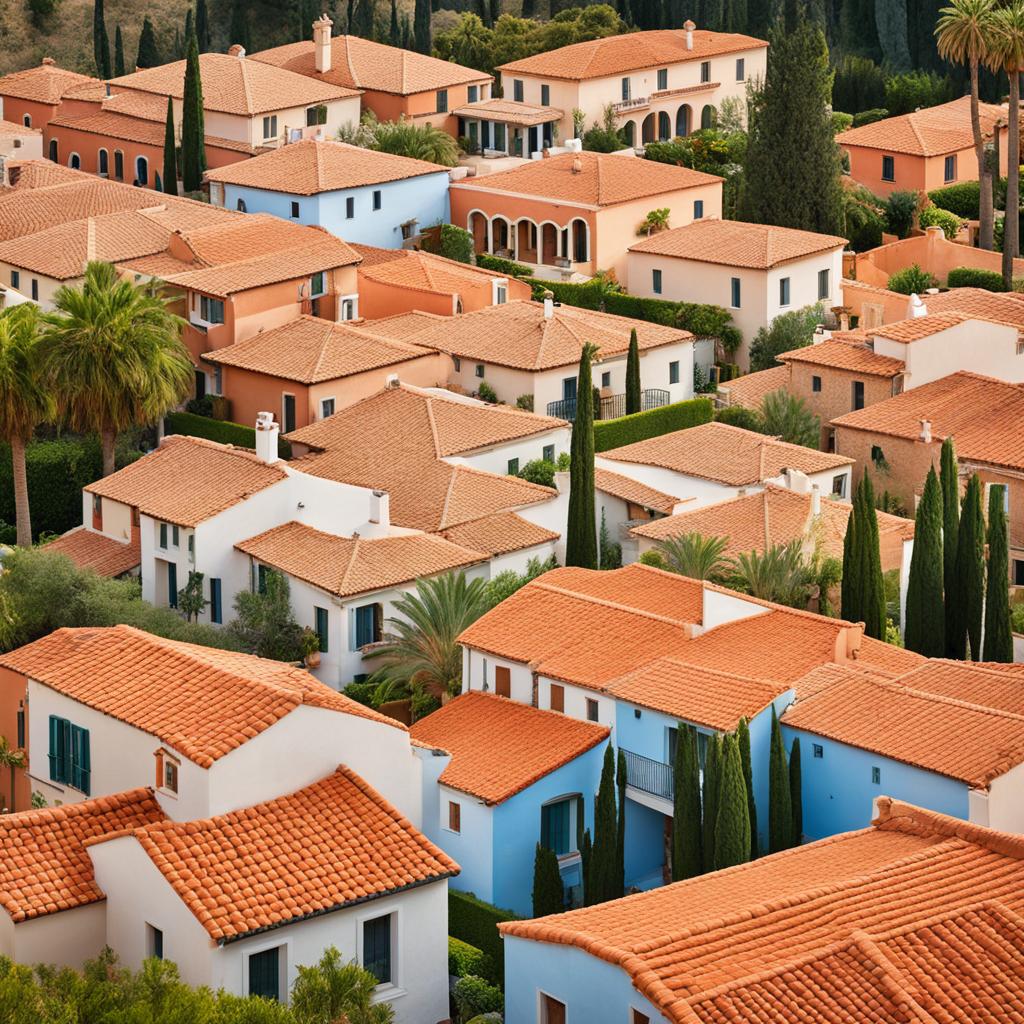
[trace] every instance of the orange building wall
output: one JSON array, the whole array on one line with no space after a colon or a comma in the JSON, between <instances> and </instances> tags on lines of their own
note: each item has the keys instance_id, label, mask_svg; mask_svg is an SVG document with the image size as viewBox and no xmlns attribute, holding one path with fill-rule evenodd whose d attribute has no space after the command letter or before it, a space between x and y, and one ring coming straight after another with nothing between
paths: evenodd
<instances>
[{"instance_id":1,"label":"orange building wall","mask_svg":"<svg viewBox=\"0 0 1024 1024\"><path fill-rule=\"evenodd\" d=\"M358 274L359 312L365 319L375 319L412 311L419 311L448 316L456 314L456 299L462 299L462 312L471 312L491 305L492 291L490 281L482 281L479 285L466 287L457 295L445 292L430 292L377 282ZM508 300L530 300L532 293L530 286L514 278L508 278Z\"/></svg>"},{"instance_id":2,"label":"orange building wall","mask_svg":"<svg viewBox=\"0 0 1024 1024\"><path fill-rule=\"evenodd\" d=\"M31 127L38 128L44 128L57 113L57 106L8 96L3 96L3 119L18 124L23 124L23 118L25 114L31 115Z\"/></svg>"},{"instance_id":3,"label":"orange building wall","mask_svg":"<svg viewBox=\"0 0 1024 1024\"><path fill-rule=\"evenodd\" d=\"M361 97L363 109L372 110L379 120L397 120L402 116L429 121L434 126L455 136L457 132L457 118L450 114L437 113L437 103L435 90L402 96L395 94L366 90ZM448 112L468 103L468 84L488 85L492 79L484 77L475 83L466 83L448 88Z\"/></svg>"},{"instance_id":4,"label":"orange building wall","mask_svg":"<svg viewBox=\"0 0 1024 1024\"><path fill-rule=\"evenodd\" d=\"M0 668L0 734L5 738L12 749L17 749L17 715L19 708L25 709L25 742L27 747L28 734L27 682L26 677L7 668ZM10 808L11 794L11 771L0 771L0 804L8 809L25 810L30 806L31 784L26 771L18 768L14 777L14 807Z\"/></svg>"}]
</instances>

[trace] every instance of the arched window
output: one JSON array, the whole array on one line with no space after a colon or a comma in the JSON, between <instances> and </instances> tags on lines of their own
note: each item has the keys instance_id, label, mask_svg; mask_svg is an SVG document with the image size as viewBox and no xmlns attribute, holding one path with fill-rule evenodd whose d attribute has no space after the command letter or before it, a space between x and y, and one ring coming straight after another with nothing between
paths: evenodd
<instances>
[{"instance_id":1,"label":"arched window","mask_svg":"<svg viewBox=\"0 0 1024 1024\"><path fill-rule=\"evenodd\" d=\"M109 156L108 151L104 148L100 148L98 151L98 174L102 176L108 176L109 172Z\"/></svg>"},{"instance_id":2,"label":"arched window","mask_svg":"<svg viewBox=\"0 0 1024 1024\"><path fill-rule=\"evenodd\" d=\"M688 104L684 104L679 107L676 117L676 136L686 137L690 132L691 128L691 109Z\"/></svg>"},{"instance_id":3,"label":"arched window","mask_svg":"<svg viewBox=\"0 0 1024 1024\"><path fill-rule=\"evenodd\" d=\"M573 249L572 258L574 262L584 263L589 261L588 226L586 222L578 218L572 221L572 239Z\"/></svg>"},{"instance_id":4,"label":"arched window","mask_svg":"<svg viewBox=\"0 0 1024 1024\"><path fill-rule=\"evenodd\" d=\"M148 162L147 158L143 156L137 156L135 163L135 177L137 184L144 187L148 185L149 181Z\"/></svg>"},{"instance_id":5,"label":"arched window","mask_svg":"<svg viewBox=\"0 0 1024 1024\"><path fill-rule=\"evenodd\" d=\"M23 117L23 123L25 127L31 127L32 119L30 114L24 114Z\"/></svg>"},{"instance_id":6,"label":"arched window","mask_svg":"<svg viewBox=\"0 0 1024 1024\"><path fill-rule=\"evenodd\" d=\"M665 141L671 138L671 120L667 112L661 111L658 115L658 137L660 141Z\"/></svg>"},{"instance_id":7,"label":"arched window","mask_svg":"<svg viewBox=\"0 0 1024 1024\"><path fill-rule=\"evenodd\" d=\"M711 129L715 127L717 116L715 107L711 105L705 105L702 111L701 118L701 129Z\"/></svg>"},{"instance_id":8,"label":"arched window","mask_svg":"<svg viewBox=\"0 0 1024 1024\"><path fill-rule=\"evenodd\" d=\"M247 208L245 200L242 198L238 198L236 205L238 211L243 213L247 212Z\"/></svg>"},{"instance_id":9,"label":"arched window","mask_svg":"<svg viewBox=\"0 0 1024 1024\"><path fill-rule=\"evenodd\" d=\"M49 143L49 159L54 162L58 162L58 143L57 139L51 139Z\"/></svg>"},{"instance_id":10,"label":"arched window","mask_svg":"<svg viewBox=\"0 0 1024 1024\"><path fill-rule=\"evenodd\" d=\"M81 166L81 162L79 154L73 151L69 156L68 165L70 168L78 170Z\"/></svg>"},{"instance_id":11,"label":"arched window","mask_svg":"<svg viewBox=\"0 0 1024 1024\"><path fill-rule=\"evenodd\" d=\"M651 112L644 120L642 126L642 144L655 141L656 135L656 116Z\"/></svg>"},{"instance_id":12,"label":"arched window","mask_svg":"<svg viewBox=\"0 0 1024 1024\"><path fill-rule=\"evenodd\" d=\"M124 155L122 150L115 150L114 155L114 176L118 181L123 181L124 177Z\"/></svg>"},{"instance_id":13,"label":"arched window","mask_svg":"<svg viewBox=\"0 0 1024 1024\"><path fill-rule=\"evenodd\" d=\"M636 132L635 122L629 120L623 127L624 140L628 146L635 146L635 130Z\"/></svg>"}]
</instances>

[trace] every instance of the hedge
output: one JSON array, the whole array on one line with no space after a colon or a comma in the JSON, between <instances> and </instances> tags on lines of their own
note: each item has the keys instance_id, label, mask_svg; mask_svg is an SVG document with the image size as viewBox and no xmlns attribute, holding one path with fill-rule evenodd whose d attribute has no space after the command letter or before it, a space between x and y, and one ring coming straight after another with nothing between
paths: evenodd
<instances>
[{"instance_id":1,"label":"hedge","mask_svg":"<svg viewBox=\"0 0 1024 1024\"><path fill-rule=\"evenodd\" d=\"M1005 290L1003 277L1000 273L980 268L958 267L949 271L947 282L948 288L965 287L979 288L994 292L1001 292Z\"/></svg>"},{"instance_id":2,"label":"hedge","mask_svg":"<svg viewBox=\"0 0 1024 1024\"><path fill-rule=\"evenodd\" d=\"M521 278L530 278L531 268L512 261L487 254L477 254L476 259L477 266L503 275Z\"/></svg>"},{"instance_id":3,"label":"hedge","mask_svg":"<svg viewBox=\"0 0 1024 1024\"><path fill-rule=\"evenodd\" d=\"M966 219L978 219L980 206L980 186L978 181L969 181L933 190L928 193L928 198L937 206Z\"/></svg>"},{"instance_id":4,"label":"hedge","mask_svg":"<svg viewBox=\"0 0 1024 1024\"><path fill-rule=\"evenodd\" d=\"M480 977L494 977L494 971L493 964L490 957L481 950L455 937L448 936L448 968L449 974L458 977L473 975Z\"/></svg>"},{"instance_id":5,"label":"hedge","mask_svg":"<svg viewBox=\"0 0 1024 1024\"><path fill-rule=\"evenodd\" d=\"M473 894L462 892L449 888L449 935L482 951L490 960L490 973L480 975L493 983L503 986L504 978L503 943L497 929L498 923L516 919L512 912L498 908L477 898Z\"/></svg>"},{"instance_id":6,"label":"hedge","mask_svg":"<svg viewBox=\"0 0 1024 1024\"><path fill-rule=\"evenodd\" d=\"M256 434L254 428L226 421L217 420L185 412L172 412L165 417L165 433L193 436L248 449L254 449L256 445ZM278 450L280 458L291 459L291 443L280 437Z\"/></svg>"},{"instance_id":7,"label":"hedge","mask_svg":"<svg viewBox=\"0 0 1024 1024\"><path fill-rule=\"evenodd\" d=\"M594 427L595 452L599 453L649 438L709 422L713 415L712 401L706 398L696 398L609 420L595 421Z\"/></svg>"}]
</instances>

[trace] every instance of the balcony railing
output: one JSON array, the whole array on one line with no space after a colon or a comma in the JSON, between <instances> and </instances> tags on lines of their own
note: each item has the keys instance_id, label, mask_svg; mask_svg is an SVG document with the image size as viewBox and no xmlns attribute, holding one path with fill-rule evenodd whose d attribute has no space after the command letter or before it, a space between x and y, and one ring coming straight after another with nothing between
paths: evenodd
<instances>
[{"instance_id":1,"label":"balcony railing","mask_svg":"<svg viewBox=\"0 0 1024 1024\"><path fill-rule=\"evenodd\" d=\"M595 418L603 420L618 418L626 414L626 395L624 393L600 398L599 406L595 411ZM641 394L641 411L646 411L669 404L671 394L665 389L644 389ZM548 403L547 408L548 416L574 421L576 412L576 397Z\"/></svg>"},{"instance_id":2,"label":"balcony railing","mask_svg":"<svg viewBox=\"0 0 1024 1024\"><path fill-rule=\"evenodd\" d=\"M625 757L627 778L628 785L642 791L667 800L673 800L674 794L672 765L654 760L620 747Z\"/></svg>"},{"instance_id":3,"label":"balcony railing","mask_svg":"<svg viewBox=\"0 0 1024 1024\"><path fill-rule=\"evenodd\" d=\"M617 102L612 105L615 114L633 111L648 106L650 102L650 97L637 97Z\"/></svg>"}]
</instances>

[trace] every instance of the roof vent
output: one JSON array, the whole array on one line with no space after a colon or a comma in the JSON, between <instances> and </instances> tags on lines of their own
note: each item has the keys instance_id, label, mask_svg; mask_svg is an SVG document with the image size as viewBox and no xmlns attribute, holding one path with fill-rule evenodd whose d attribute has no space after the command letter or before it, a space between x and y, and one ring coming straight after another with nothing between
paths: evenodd
<instances>
[{"instance_id":1,"label":"roof vent","mask_svg":"<svg viewBox=\"0 0 1024 1024\"><path fill-rule=\"evenodd\" d=\"M400 379L398 374L394 373L387 376L385 385L386 389L391 390L398 389L400 386Z\"/></svg>"},{"instance_id":2,"label":"roof vent","mask_svg":"<svg viewBox=\"0 0 1024 1024\"><path fill-rule=\"evenodd\" d=\"M241 44L233 44L228 50L228 55L236 57L240 59L244 59L246 55L246 50Z\"/></svg>"},{"instance_id":3,"label":"roof vent","mask_svg":"<svg viewBox=\"0 0 1024 1024\"><path fill-rule=\"evenodd\" d=\"M686 36L686 46L687 50L693 50L693 33L696 27L695 23L691 20L687 20L683 26Z\"/></svg>"},{"instance_id":4,"label":"roof vent","mask_svg":"<svg viewBox=\"0 0 1024 1024\"><path fill-rule=\"evenodd\" d=\"M821 492L818 484L811 484L811 511L813 518L819 518L821 511Z\"/></svg>"},{"instance_id":5,"label":"roof vent","mask_svg":"<svg viewBox=\"0 0 1024 1024\"><path fill-rule=\"evenodd\" d=\"M545 291L543 298L543 303L544 317L549 320L553 317L554 301L553 293L550 291Z\"/></svg>"},{"instance_id":6,"label":"roof vent","mask_svg":"<svg viewBox=\"0 0 1024 1024\"><path fill-rule=\"evenodd\" d=\"M279 461L278 447L279 427L274 420L273 413L266 411L257 412L255 432L256 432L256 453L258 458L265 463L272 464Z\"/></svg>"},{"instance_id":7,"label":"roof vent","mask_svg":"<svg viewBox=\"0 0 1024 1024\"><path fill-rule=\"evenodd\" d=\"M922 418L920 421L920 429L919 438L922 443L931 443L932 439L932 425L930 419Z\"/></svg>"},{"instance_id":8,"label":"roof vent","mask_svg":"<svg viewBox=\"0 0 1024 1024\"><path fill-rule=\"evenodd\" d=\"M42 58L41 63L44 66L51 66L55 65L55 60L51 57L47 56Z\"/></svg>"},{"instance_id":9,"label":"roof vent","mask_svg":"<svg viewBox=\"0 0 1024 1024\"><path fill-rule=\"evenodd\" d=\"M915 292L910 296L910 318L916 318L928 315L928 310L926 305Z\"/></svg>"}]
</instances>

